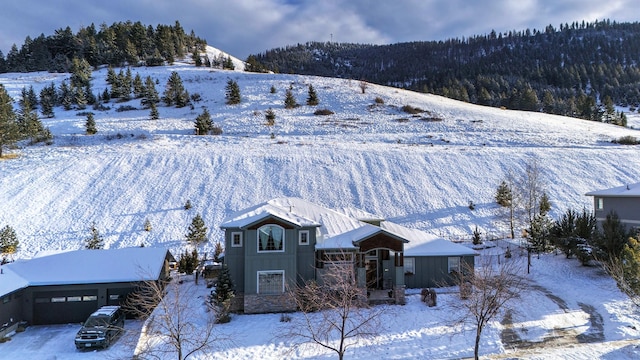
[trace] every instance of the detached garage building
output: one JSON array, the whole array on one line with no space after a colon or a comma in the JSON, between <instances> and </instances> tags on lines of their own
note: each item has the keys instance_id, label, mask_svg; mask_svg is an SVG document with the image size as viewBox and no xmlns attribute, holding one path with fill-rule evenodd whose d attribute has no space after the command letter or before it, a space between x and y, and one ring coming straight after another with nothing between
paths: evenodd
<instances>
[{"instance_id":1,"label":"detached garage building","mask_svg":"<svg viewBox=\"0 0 640 360\"><path fill-rule=\"evenodd\" d=\"M104 305L120 305L125 299L141 282L163 280L169 277L169 262L174 260L168 249L137 247L130 248L99 250L80 250L61 253L2 265L0 273L0 328L22 321L35 325L83 322L94 311Z\"/></svg>"}]
</instances>

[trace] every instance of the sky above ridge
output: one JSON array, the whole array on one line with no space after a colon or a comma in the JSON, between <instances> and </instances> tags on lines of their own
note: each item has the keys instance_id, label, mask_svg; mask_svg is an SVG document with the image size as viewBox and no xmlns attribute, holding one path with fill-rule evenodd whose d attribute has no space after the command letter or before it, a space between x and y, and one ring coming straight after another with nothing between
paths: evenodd
<instances>
[{"instance_id":1,"label":"sky above ridge","mask_svg":"<svg viewBox=\"0 0 640 360\"><path fill-rule=\"evenodd\" d=\"M187 32L193 31L210 45L242 59L269 49L311 41L329 41L374 44L386 44L399 42L440 40L486 34L493 30L506 33L510 30L541 29L550 24L557 28L559 24L606 19L618 21L638 21L636 0L610 0L606 4L599 0L398 0L393 1L361 0L223 0L116 0L104 1L68 0L25 0L4 2L0 14L0 50L6 56L13 44L21 46L27 36L34 38L42 34L49 36L59 29L69 26L75 34L81 26L108 24L116 22L139 21L145 25L172 24L177 20Z\"/></svg>"}]
</instances>

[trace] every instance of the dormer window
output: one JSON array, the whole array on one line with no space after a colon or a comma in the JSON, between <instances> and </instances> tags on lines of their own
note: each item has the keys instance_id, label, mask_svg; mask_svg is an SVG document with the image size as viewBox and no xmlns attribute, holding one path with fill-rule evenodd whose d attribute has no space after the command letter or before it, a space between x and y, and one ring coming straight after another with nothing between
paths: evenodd
<instances>
[{"instance_id":1,"label":"dormer window","mask_svg":"<svg viewBox=\"0 0 640 360\"><path fill-rule=\"evenodd\" d=\"M284 228L277 225L266 225L258 228L258 252L284 252L284 232L285 234Z\"/></svg>"}]
</instances>

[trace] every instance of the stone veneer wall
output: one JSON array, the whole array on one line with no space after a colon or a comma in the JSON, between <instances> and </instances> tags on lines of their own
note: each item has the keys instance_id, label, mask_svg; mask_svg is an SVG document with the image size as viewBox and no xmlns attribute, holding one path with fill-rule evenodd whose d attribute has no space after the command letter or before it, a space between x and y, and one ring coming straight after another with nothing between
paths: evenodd
<instances>
[{"instance_id":1,"label":"stone veneer wall","mask_svg":"<svg viewBox=\"0 0 640 360\"><path fill-rule=\"evenodd\" d=\"M244 307L244 293L237 293L233 295L235 296L234 297L231 302L230 311L233 312L242 312Z\"/></svg>"},{"instance_id":2,"label":"stone veneer wall","mask_svg":"<svg viewBox=\"0 0 640 360\"><path fill-rule=\"evenodd\" d=\"M289 293L283 293L285 294L272 295L250 294L244 294L244 313L248 314L255 313L291 312L296 310L296 304Z\"/></svg>"},{"instance_id":3,"label":"stone veneer wall","mask_svg":"<svg viewBox=\"0 0 640 360\"><path fill-rule=\"evenodd\" d=\"M406 286L404 285L396 285L393 290L394 294L393 293L396 304L403 305L407 304L406 303L405 294Z\"/></svg>"}]
</instances>

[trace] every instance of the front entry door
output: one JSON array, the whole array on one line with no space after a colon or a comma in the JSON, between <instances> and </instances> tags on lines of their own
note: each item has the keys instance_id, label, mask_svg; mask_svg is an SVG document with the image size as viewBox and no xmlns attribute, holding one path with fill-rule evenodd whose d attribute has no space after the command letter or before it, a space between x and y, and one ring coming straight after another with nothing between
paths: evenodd
<instances>
[{"instance_id":1,"label":"front entry door","mask_svg":"<svg viewBox=\"0 0 640 360\"><path fill-rule=\"evenodd\" d=\"M379 289L378 263L377 259L366 259L366 283L368 289Z\"/></svg>"}]
</instances>

